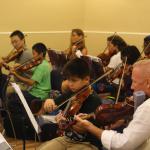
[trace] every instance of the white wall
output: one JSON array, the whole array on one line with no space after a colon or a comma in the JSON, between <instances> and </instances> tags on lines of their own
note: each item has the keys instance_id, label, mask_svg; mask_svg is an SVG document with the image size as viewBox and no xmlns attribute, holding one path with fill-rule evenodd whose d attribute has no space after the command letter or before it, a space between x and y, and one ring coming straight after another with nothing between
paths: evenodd
<instances>
[{"instance_id":1,"label":"white wall","mask_svg":"<svg viewBox=\"0 0 150 150\"><path fill-rule=\"evenodd\" d=\"M0 56L6 55L12 48L10 42L9 35L10 34L6 32L11 32L16 29L19 29L28 33L26 38L29 48L36 42L42 41L49 47L62 50L67 48L69 44L70 32L72 28L80 28L85 30L87 36L86 43L90 54L96 55L105 48L106 44L106 40L107 36L112 35L115 31L124 38L130 44L134 44L138 46L138 48L142 49L142 44L144 36L150 33L149 26L150 28L150 20L149 22L150 15L149 11L150 1L148 0L1 0L1 7L0 12L1 16L0 31Z\"/></svg>"}]
</instances>

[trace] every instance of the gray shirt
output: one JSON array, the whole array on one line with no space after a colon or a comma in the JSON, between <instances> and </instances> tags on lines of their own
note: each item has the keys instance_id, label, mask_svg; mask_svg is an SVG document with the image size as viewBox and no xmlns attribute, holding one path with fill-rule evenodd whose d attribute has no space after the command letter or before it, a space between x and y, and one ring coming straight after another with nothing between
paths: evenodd
<instances>
[{"instance_id":1,"label":"gray shirt","mask_svg":"<svg viewBox=\"0 0 150 150\"><path fill-rule=\"evenodd\" d=\"M25 48L25 49L21 55L17 58L16 57L15 63L21 64L31 59L32 58L33 58L31 50L27 48ZM30 78L32 75L31 71L26 71L28 72L17 72L18 74L24 77ZM18 79L14 78L16 82L17 81L18 83Z\"/></svg>"},{"instance_id":2,"label":"gray shirt","mask_svg":"<svg viewBox=\"0 0 150 150\"><path fill-rule=\"evenodd\" d=\"M16 57L15 63L21 64L30 59L33 57L32 54L31 50L27 48L25 48L25 49L21 55L17 58Z\"/></svg>"}]
</instances>

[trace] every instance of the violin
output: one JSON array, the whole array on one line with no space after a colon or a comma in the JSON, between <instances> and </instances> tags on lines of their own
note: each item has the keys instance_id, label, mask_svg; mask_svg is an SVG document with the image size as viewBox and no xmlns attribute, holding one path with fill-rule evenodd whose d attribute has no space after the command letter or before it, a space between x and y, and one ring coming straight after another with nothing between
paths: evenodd
<instances>
[{"instance_id":1,"label":"violin","mask_svg":"<svg viewBox=\"0 0 150 150\"><path fill-rule=\"evenodd\" d=\"M129 118L133 116L134 110L134 101L133 101L126 99L126 101L124 102L119 102L116 104L102 104L97 108L95 112L81 116L81 119L88 119L92 118L97 121L98 125L103 127L106 126L107 126L114 123L119 120L125 118ZM76 122L73 118L71 121L69 120L66 121L66 127L65 125L61 126L63 129L63 130L67 130L66 129L71 127L71 126L76 124Z\"/></svg>"},{"instance_id":2,"label":"violin","mask_svg":"<svg viewBox=\"0 0 150 150\"><path fill-rule=\"evenodd\" d=\"M100 54L96 57L99 57L102 61L104 67L105 67L109 64L111 57L115 55L117 52L111 53L104 53L104 52Z\"/></svg>"},{"instance_id":3,"label":"violin","mask_svg":"<svg viewBox=\"0 0 150 150\"><path fill-rule=\"evenodd\" d=\"M115 51L112 53L111 54L108 50L108 44L103 51L103 52L98 55L97 57L99 57L102 61L104 67L105 67L109 64L111 57L117 53L117 51ZM113 35L113 37L111 41L110 41L111 43L114 39L117 33L115 32ZM106 52L107 51L109 52Z\"/></svg>"},{"instance_id":4,"label":"violin","mask_svg":"<svg viewBox=\"0 0 150 150\"><path fill-rule=\"evenodd\" d=\"M37 66L42 63L42 59L39 57L35 57L37 58L32 58L26 61L18 66L14 67L14 70L17 71L21 72L25 72L31 69L36 66ZM5 63L3 63L3 67L5 67L5 69L9 70L12 68L10 66Z\"/></svg>"},{"instance_id":5,"label":"violin","mask_svg":"<svg viewBox=\"0 0 150 150\"><path fill-rule=\"evenodd\" d=\"M64 115L68 117L71 116L75 115L78 112L82 105L85 99L89 96L92 91L91 86L97 82L104 78L110 74L115 70L113 69L111 69L104 74L95 80L90 84L83 88L68 99L63 102L58 106L57 107L54 111L57 110L65 104L67 103L66 110L65 108ZM38 112L39 112L44 108L42 108L44 101L37 100L33 100L31 103L30 107L33 114L38 114Z\"/></svg>"},{"instance_id":6,"label":"violin","mask_svg":"<svg viewBox=\"0 0 150 150\"><path fill-rule=\"evenodd\" d=\"M68 103L64 111L63 110L63 115L66 119L65 121L63 120L59 122L59 128L57 132L58 135L60 136L64 135L64 130L67 129L69 123L70 126L70 121L73 117L74 115L78 113L84 102L92 92L92 91L91 87L87 87L89 88L84 89L82 92L77 94L76 96L72 97L72 100L68 102Z\"/></svg>"},{"instance_id":7,"label":"violin","mask_svg":"<svg viewBox=\"0 0 150 150\"><path fill-rule=\"evenodd\" d=\"M66 56L70 59L72 59L76 57L75 53L76 53L77 50L81 50L85 47L84 44L84 40L82 37L81 39L77 41L74 43L73 44L70 48L69 53L68 51L68 56Z\"/></svg>"},{"instance_id":8,"label":"violin","mask_svg":"<svg viewBox=\"0 0 150 150\"><path fill-rule=\"evenodd\" d=\"M119 102L116 104L103 104L97 108L96 112L93 115L94 119L95 118L99 125L104 126L112 124L119 120L123 118L130 117L133 115L134 111L134 106L133 101L129 103L123 102Z\"/></svg>"},{"instance_id":9,"label":"violin","mask_svg":"<svg viewBox=\"0 0 150 150\"><path fill-rule=\"evenodd\" d=\"M41 57L35 57L37 58L33 58L20 65L16 67L15 66L15 71L19 71L22 72L27 71L31 69L36 66L37 66L42 63L42 61Z\"/></svg>"},{"instance_id":10,"label":"violin","mask_svg":"<svg viewBox=\"0 0 150 150\"><path fill-rule=\"evenodd\" d=\"M2 56L2 60L6 63L8 63L14 60L22 54L24 50L23 49L17 50L15 50L15 49L11 51L8 55L9 56L3 57Z\"/></svg>"},{"instance_id":11,"label":"violin","mask_svg":"<svg viewBox=\"0 0 150 150\"><path fill-rule=\"evenodd\" d=\"M68 107L65 108L67 109L65 109L63 114L66 118L72 116L73 116L78 113L84 102L93 91L91 87L89 85L89 87L85 89L80 93L76 95L76 96L72 98L71 102Z\"/></svg>"}]
</instances>

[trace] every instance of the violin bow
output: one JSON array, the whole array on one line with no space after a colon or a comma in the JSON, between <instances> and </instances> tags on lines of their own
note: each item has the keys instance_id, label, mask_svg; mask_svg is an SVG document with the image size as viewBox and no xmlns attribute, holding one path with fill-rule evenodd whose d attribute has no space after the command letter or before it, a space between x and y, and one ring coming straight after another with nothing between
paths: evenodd
<instances>
[{"instance_id":1,"label":"violin bow","mask_svg":"<svg viewBox=\"0 0 150 150\"><path fill-rule=\"evenodd\" d=\"M112 42L117 34L117 32L114 32L113 37L110 42ZM105 52L108 48L108 44L103 51L102 53L106 53Z\"/></svg>"},{"instance_id":2,"label":"violin bow","mask_svg":"<svg viewBox=\"0 0 150 150\"><path fill-rule=\"evenodd\" d=\"M91 83L90 84L86 86L82 89L76 93L74 95L73 93L73 97L72 95L69 99L66 100L58 106L55 110L57 110L58 109L66 103L69 102L66 107L66 112L68 107L69 109L71 102L69 101L72 101L72 98L83 92L85 90L90 86L91 86L100 80L107 76L115 70L118 66L114 69L111 69L101 76L99 77Z\"/></svg>"},{"instance_id":3,"label":"violin bow","mask_svg":"<svg viewBox=\"0 0 150 150\"><path fill-rule=\"evenodd\" d=\"M146 49L150 46L150 41L145 48L144 48L140 54L140 56L138 60L136 61L139 61L142 57L142 55Z\"/></svg>"},{"instance_id":4,"label":"violin bow","mask_svg":"<svg viewBox=\"0 0 150 150\"><path fill-rule=\"evenodd\" d=\"M118 90L115 104L117 104L119 99L121 88L122 85L125 72L125 68L127 63L127 57L126 55L125 59L123 71L120 81Z\"/></svg>"}]
</instances>

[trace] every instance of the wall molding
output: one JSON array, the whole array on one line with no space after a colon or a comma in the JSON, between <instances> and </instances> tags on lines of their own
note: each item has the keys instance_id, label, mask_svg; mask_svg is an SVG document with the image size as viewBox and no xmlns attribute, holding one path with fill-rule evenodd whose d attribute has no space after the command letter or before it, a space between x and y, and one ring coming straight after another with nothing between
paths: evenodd
<instances>
[{"instance_id":1,"label":"wall molding","mask_svg":"<svg viewBox=\"0 0 150 150\"><path fill-rule=\"evenodd\" d=\"M60 30L61 31L57 30L59 31L26 31L23 33L28 34L59 34L57 33L62 34L66 34L70 33L70 31ZM84 32L88 34L88 33L93 34L113 34L116 32L108 31L100 31L96 30L98 31L94 30L84 30ZM125 35L140 35L138 36L145 35L143 36L147 35L150 35L150 33L142 32L117 32L117 34L122 35L120 34ZM0 32L0 35L9 35L12 33L10 32Z\"/></svg>"}]
</instances>

